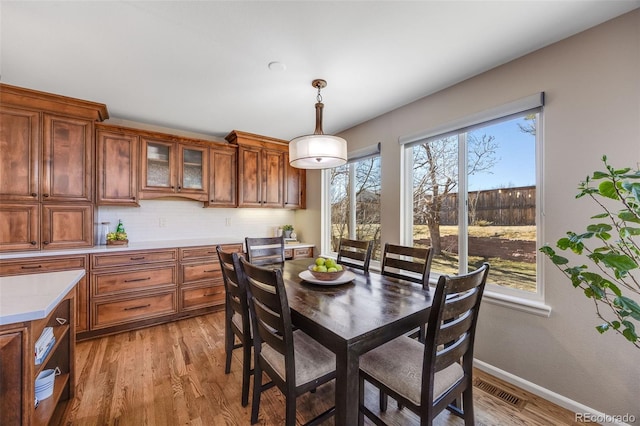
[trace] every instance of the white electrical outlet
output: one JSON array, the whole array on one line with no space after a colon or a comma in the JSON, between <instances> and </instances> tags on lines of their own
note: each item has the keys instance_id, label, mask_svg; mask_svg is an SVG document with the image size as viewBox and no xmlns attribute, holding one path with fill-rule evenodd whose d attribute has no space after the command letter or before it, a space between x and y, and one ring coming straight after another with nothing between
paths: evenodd
<instances>
[{"instance_id":1,"label":"white electrical outlet","mask_svg":"<svg viewBox=\"0 0 640 426\"><path fill-rule=\"evenodd\" d=\"M229 227L230 225L231 227L231 218L225 218L225 226Z\"/></svg>"}]
</instances>

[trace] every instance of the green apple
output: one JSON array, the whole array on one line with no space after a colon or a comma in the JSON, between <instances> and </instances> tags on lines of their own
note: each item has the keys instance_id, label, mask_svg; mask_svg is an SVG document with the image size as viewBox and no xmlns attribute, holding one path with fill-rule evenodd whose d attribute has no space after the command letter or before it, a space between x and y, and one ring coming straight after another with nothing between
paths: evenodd
<instances>
[{"instance_id":1,"label":"green apple","mask_svg":"<svg viewBox=\"0 0 640 426\"><path fill-rule=\"evenodd\" d=\"M327 265L327 268L335 267L336 262L332 259L326 259L325 264L326 267Z\"/></svg>"},{"instance_id":2,"label":"green apple","mask_svg":"<svg viewBox=\"0 0 640 426\"><path fill-rule=\"evenodd\" d=\"M327 272L327 267L323 265L321 265L316 268L318 268L317 272Z\"/></svg>"},{"instance_id":3,"label":"green apple","mask_svg":"<svg viewBox=\"0 0 640 426\"><path fill-rule=\"evenodd\" d=\"M337 271L341 271L343 270L343 266L339 264L336 264L335 269L336 267Z\"/></svg>"},{"instance_id":4,"label":"green apple","mask_svg":"<svg viewBox=\"0 0 640 426\"><path fill-rule=\"evenodd\" d=\"M325 259L321 257L318 257L315 261L316 265L319 266L325 265Z\"/></svg>"},{"instance_id":5,"label":"green apple","mask_svg":"<svg viewBox=\"0 0 640 426\"><path fill-rule=\"evenodd\" d=\"M336 272L338 271L337 268L333 267L329 267L328 269L327 267L327 272Z\"/></svg>"}]
</instances>

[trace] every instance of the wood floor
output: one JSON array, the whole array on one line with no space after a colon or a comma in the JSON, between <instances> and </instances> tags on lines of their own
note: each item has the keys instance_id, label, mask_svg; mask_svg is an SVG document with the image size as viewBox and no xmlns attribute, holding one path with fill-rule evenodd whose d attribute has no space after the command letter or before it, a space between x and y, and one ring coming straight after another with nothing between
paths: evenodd
<instances>
[{"instance_id":1,"label":"wood floor","mask_svg":"<svg viewBox=\"0 0 640 426\"><path fill-rule=\"evenodd\" d=\"M65 424L72 425L250 425L250 407L242 407L240 403L241 369L241 351L235 350L230 374L224 375L223 313L219 312L176 322L78 343L76 350L77 391L75 399L70 403ZM474 396L477 425L576 425L572 413L478 371L474 377L483 381L474 390ZM298 423L301 424L333 405L333 382L319 388L315 394L307 394L298 398ZM261 403L259 425L284 425L284 398L276 388L264 391ZM414 425L420 422L407 410L398 411L394 402L390 401L385 420L394 425ZM444 412L437 419L437 425L463 425L461 419ZM367 394L367 406L377 408L377 394L371 389ZM502 398L491 395L502 391ZM325 424L333 424L333 418Z\"/></svg>"}]
</instances>

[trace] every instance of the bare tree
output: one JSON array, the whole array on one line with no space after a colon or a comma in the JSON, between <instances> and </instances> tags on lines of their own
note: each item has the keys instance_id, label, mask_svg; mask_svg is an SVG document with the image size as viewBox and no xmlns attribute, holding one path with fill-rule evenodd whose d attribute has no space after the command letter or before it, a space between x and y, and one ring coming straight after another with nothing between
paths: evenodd
<instances>
[{"instance_id":1,"label":"bare tree","mask_svg":"<svg viewBox=\"0 0 640 426\"><path fill-rule=\"evenodd\" d=\"M443 204L458 188L458 142L456 137L448 137L441 139L422 143L414 147L414 181L413 185L414 203L414 217L423 220L427 225L433 250L436 255L442 252L440 229ZM498 146L494 136L485 135L479 136L473 133L467 133L468 160L467 169L468 176L483 172L489 173L496 162L495 154Z\"/></svg>"}]
</instances>

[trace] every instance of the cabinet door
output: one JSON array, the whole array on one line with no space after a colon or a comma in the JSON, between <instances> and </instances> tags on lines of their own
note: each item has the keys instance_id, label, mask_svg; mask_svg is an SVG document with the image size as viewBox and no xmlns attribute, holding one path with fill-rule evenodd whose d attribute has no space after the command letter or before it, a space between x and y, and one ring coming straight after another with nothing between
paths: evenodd
<instances>
[{"instance_id":1,"label":"cabinet door","mask_svg":"<svg viewBox=\"0 0 640 426\"><path fill-rule=\"evenodd\" d=\"M261 149L250 147L240 147L238 153L238 207L262 207L262 189L261 187L262 179L261 175L262 153Z\"/></svg>"},{"instance_id":2,"label":"cabinet door","mask_svg":"<svg viewBox=\"0 0 640 426\"><path fill-rule=\"evenodd\" d=\"M284 161L285 173L285 198L284 207L292 209L302 209L306 208L306 170L293 167L289 165L289 158L286 152Z\"/></svg>"},{"instance_id":3,"label":"cabinet door","mask_svg":"<svg viewBox=\"0 0 640 426\"><path fill-rule=\"evenodd\" d=\"M176 147L174 143L163 141L143 138L141 142L142 147L141 154L142 159L141 170L140 194L141 198L155 198L175 194L177 178L176 175Z\"/></svg>"},{"instance_id":4,"label":"cabinet door","mask_svg":"<svg viewBox=\"0 0 640 426\"><path fill-rule=\"evenodd\" d=\"M26 424L27 415L26 411L29 406L26 400L27 390L26 382L28 368L23 363L28 359L33 360L33 355L29 358L28 354L25 350L27 341L25 328L20 330L14 330L0 331L0 424L8 426Z\"/></svg>"},{"instance_id":5,"label":"cabinet door","mask_svg":"<svg viewBox=\"0 0 640 426\"><path fill-rule=\"evenodd\" d=\"M0 200L13 201L38 201L38 196L40 153L40 114L32 111L0 106Z\"/></svg>"},{"instance_id":6,"label":"cabinet door","mask_svg":"<svg viewBox=\"0 0 640 426\"><path fill-rule=\"evenodd\" d=\"M69 201L93 202L93 182L92 178L93 166L93 123L88 120L83 120L44 114L43 144L43 168L41 185L42 201L48 202Z\"/></svg>"},{"instance_id":7,"label":"cabinet door","mask_svg":"<svg viewBox=\"0 0 640 426\"><path fill-rule=\"evenodd\" d=\"M92 205L80 204L63 204L53 205L43 204L42 209L42 248L51 250L54 249L68 249L93 246L93 216L94 208Z\"/></svg>"},{"instance_id":8,"label":"cabinet door","mask_svg":"<svg viewBox=\"0 0 640 426\"><path fill-rule=\"evenodd\" d=\"M178 156L179 160L177 195L184 197L201 201L206 201L208 198L208 191L209 179L208 175L209 161L209 151L208 147L193 146L178 144Z\"/></svg>"},{"instance_id":9,"label":"cabinet door","mask_svg":"<svg viewBox=\"0 0 640 426\"><path fill-rule=\"evenodd\" d=\"M19 204L0 203L0 251L25 251L40 250L40 244L39 227L40 219L40 207L39 203Z\"/></svg>"},{"instance_id":10,"label":"cabinet door","mask_svg":"<svg viewBox=\"0 0 640 426\"><path fill-rule=\"evenodd\" d=\"M262 178L262 207L273 207L280 208L284 206L284 152L275 150L263 149L263 155Z\"/></svg>"},{"instance_id":11,"label":"cabinet door","mask_svg":"<svg viewBox=\"0 0 640 426\"><path fill-rule=\"evenodd\" d=\"M210 176L209 193L209 200L206 206L219 207L237 207L237 182L236 178L237 162L237 151L235 147L217 147L210 150L210 165L209 172Z\"/></svg>"},{"instance_id":12,"label":"cabinet door","mask_svg":"<svg viewBox=\"0 0 640 426\"><path fill-rule=\"evenodd\" d=\"M138 205L137 198L138 183L137 179L138 169L138 136L99 130L97 134L97 205Z\"/></svg>"}]
</instances>

